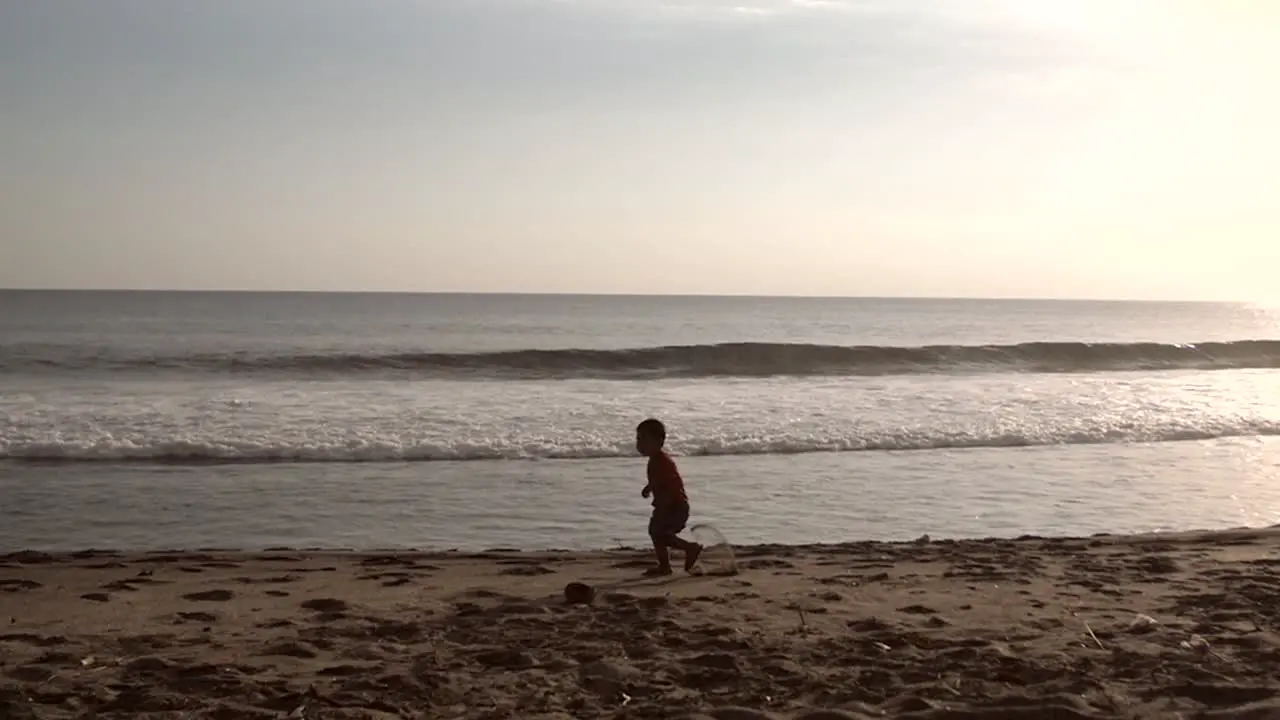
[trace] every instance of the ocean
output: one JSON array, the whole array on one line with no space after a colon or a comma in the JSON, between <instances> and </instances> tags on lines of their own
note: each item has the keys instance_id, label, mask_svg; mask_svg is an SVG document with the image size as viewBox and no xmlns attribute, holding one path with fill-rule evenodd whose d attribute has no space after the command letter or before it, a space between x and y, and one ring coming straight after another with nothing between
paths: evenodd
<instances>
[{"instance_id":1,"label":"ocean","mask_svg":"<svg viewBox=\"0 0 1280 720\"><path fill-rule=\"evenodd\" d=\"M585 549L645 544L644 461L633 451L634 426L649 415L663 419L691 496L694 523L710 523L734 543L1086 534L1271 525L1280 516L1280 311L1250 305L1056 301L267 293L0 291L0 549L349 548L487 549Z\"/></svg>"}]
</instances>

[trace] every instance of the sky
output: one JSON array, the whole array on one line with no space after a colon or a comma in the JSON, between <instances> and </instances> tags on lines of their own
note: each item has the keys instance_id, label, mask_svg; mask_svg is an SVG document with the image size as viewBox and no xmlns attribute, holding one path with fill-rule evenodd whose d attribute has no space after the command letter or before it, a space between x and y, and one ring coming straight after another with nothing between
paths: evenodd
<instances>
[{"instance_id":1,"label":"sky","mask_svg":"<svg viewBox=\"0 0 1280 720\"><path fill-rule=\"evenodd\" d=\"M1280 3L1264 0L220 0L0 0L0 287L518 292L1280 300L1280 44Z\"/></svg>"}]
</instances>

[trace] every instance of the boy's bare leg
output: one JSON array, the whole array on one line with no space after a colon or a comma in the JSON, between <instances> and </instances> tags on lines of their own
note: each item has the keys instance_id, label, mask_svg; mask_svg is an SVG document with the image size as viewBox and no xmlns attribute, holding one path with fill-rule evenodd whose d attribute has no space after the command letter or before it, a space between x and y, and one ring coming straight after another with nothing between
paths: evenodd
<instances>
[{"instance_id":1,"label":"boy's bare leg","mask_svg":"<svg viewBox=\"0 0 1280 720\"><path fill-rule=\"evenodd\" d=\"M671 574L670 556L666 538L656 537L652 538L658 564L657 569L656 567L645 573L652 575L667 574Z\"/></svg>"},{"instance_id":2,"label":"boy's bare leg","mask_svg":"<svg viewBox=\"0 0 1280 720\"><path fill-rule=\"evenodd\" d=\"M687 553L694 543L683 539L678 536L673 534L663 539L665 544Z\"/></svg>"},{"instance_id":3,"label":"boy's bare leg","mask_svg":"<svg viewBox=\"0 0 1280 720\"><path fill-rule=\"evenodd\" d=\"M696 563L703 549L702 546L695 542L685 540L676 535L670 535L665 539L665 544L683 551L685 555L685 559L684 568L686 572L690 571Z\"/></svg>"}]
</instances>

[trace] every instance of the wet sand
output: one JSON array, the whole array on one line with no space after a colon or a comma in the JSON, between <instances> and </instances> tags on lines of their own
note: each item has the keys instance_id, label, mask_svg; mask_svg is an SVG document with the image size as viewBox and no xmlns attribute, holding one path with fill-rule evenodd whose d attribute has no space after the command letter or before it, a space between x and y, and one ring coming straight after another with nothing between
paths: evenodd
<instances>
[{"instance_id":1,"label":"wet sand","mask_svg":"<svg viewBox=\"0 0 1280 720\"><path fill-rule=\"evenodd\" d=\"M1270 529L1177 535L737 548L738 574L640 578L649 561L643 552L469 554L203 551L134 554L95 550L59 556L28 552L0 556L0 718L157 717L212 718L779 718L863 717L1011 719L1177 717L1280 718L1280 531ZM585 582L596 591L591 604L567 604L563 590L569 582ZM704 567L724 568L714 553Z\"/></svg>"}]
</instances>

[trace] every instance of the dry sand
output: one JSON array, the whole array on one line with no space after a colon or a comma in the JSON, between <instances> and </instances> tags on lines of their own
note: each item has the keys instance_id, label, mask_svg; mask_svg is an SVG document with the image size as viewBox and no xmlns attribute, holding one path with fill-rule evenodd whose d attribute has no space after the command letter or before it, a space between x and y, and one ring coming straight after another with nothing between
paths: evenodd
<instances>
[{"instance_id":1,"label":"dry sand","mask_svg":"<svg viewBox=\"0 0 1280 720\"><path fill-rule=\"evenodd\" d=\"M1021 718L1200 717L1280 718L1280 532L1265 530L1162 536L739 548L740 575L639 579L647 560L641 552L432 554L307 552L23 553L0 557L0 718L56 717L323 718L580 718L779 717ZM580 580L598 589L593 606L567 605L562 588Z\"/></svg>"}]
</instances>

